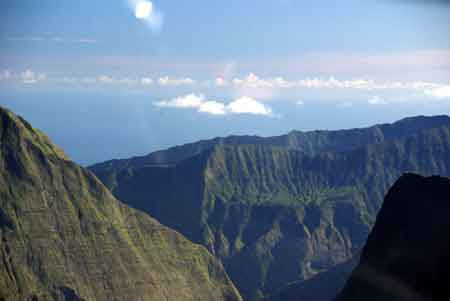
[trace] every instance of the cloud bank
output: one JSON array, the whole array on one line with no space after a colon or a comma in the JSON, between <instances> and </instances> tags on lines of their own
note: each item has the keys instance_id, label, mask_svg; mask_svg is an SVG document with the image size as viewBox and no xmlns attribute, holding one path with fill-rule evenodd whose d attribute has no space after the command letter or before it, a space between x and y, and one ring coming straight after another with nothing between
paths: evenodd
<instances>
[{"instance_id":1,"label":"cloud bank","mask_svg":"<svg viewBox=\"0 0 450 301\"><path fill-rule=\"evenodd\" d=\"M326 78L309 78L297 80L287 80L282 77L266 78L261 78L250 72L246 77L233 79L233 84L238 87L253 88L257 89L260 88L283 89L293 88L316 89L350 89L365 90L369 91L374 90L388 90L397 89L424 90L435 89L445 87L449 87L450 85L428 82L417 81L409 82L393 81L387 82L383 82L367 79L338 80L333 76Z\"/></svg>"},{"instance_id":2,"label":"cloud bank","mask_svg":"<svg viewBox=\"0 0 450 301\"><path fill-rule=\"evenodd\" d=\"M177 86L188 85L192 85L196 83L193 79L189 78L178 78L180 79L174 78L170 78L167 76L166 76L158 79L158 84L161 86Z\"/></svg>"},{"instance_id":3,"label":"cloud bank","mask_svg":"<svg viewBox=\"0 0 450 301\"><path fill-rule=\"evenodd\" d=\"M106 74L90 77L50 77L45 73L37 72L30 69L20 72L14 72L4 68L0 73L0 81L20 82L26 84L34 84L40 82L45 82L49 84L62 84L82 86L106 85L130 88L143 88L152 86L161 89L168 89L180 87L217 89L230 92L235 95L245 95L259 100L276 97L280 91L287 91L297 97L309 90L323 91L324 95L328 94L332 95L339 90L340 95L347 93L360 92L367 95L365 99L370 104L382 104L389 102L386 98L382 99L388 95L395 95L402 98L418 98L423 97L443 100L450 99L450 83L445 83L421 81L383 81L361 78L341 80L333 76L326 78L315 77L300 79L287 79L283 77L272 77L262 78L251 72L247 76L233 78L229 80L219 77L214 79L198 80L188 77L172 77L168 75L154 78L148 76L134 77L117 77ZM374 98L369 100L374 94L381 99ZM218 106L214 106L219 113Z\"/></svg>"}]
</instances>

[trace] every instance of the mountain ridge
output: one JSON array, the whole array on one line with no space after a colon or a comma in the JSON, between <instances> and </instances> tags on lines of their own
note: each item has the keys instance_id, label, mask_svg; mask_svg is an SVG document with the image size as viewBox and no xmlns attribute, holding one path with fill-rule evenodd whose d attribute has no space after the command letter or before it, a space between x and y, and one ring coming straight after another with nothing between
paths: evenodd
<instances>
[{"instance_id":1,"label":"mountain ridge","mask_svg":"<svg viewBox=\"0 0 450 301\"><path fill-rule=\"evenodd\" d=\"M221 265L204 247L194 244L177 232L168 228L146 214L132 209L115 199L107 188L89 171L72 162L40 132L8 110L0 107L0 299L13 300L120 300L128 299L139 300L211 300L238 301L242 299Z\"/></svg>"},{"instance_id":2,"label":"mountain ridge","mask_svg":"<svg viewBox=\"0 0 450 301\"><path fill-rule=\"evenodd\" d=\"M326 135L333 135L342 132L344 136L359 132L373 132L372 135L377 139L384 137L383 132L387 132L388 137L392 136L390 128L401 125L405 130L410 131L411 129L410 125L415 122L430 123L430 127L436 127L435 123L441 125L446 124L450 124L450 117L447 115L426 116L420 115L418 116L404 118L393 123L385 123L363 128L354 128L338 130L321 130L305 131L293 130L288 133L283 135L266 137L245 135L242 136L234 135L201 140L196 142L179 145L162 150L159 150L146 155L133 157L129 159L115 159L91 165L89 169L96 170L103 169L117 165L125 167L134 167L147 164L174 164L198 153L217 144L261 144L291 148L297 149L304 148L304 152L309 153L314 146L300 147L297 140L308 139L308 136L319 136L319 141L321 136ZM375 140L372 143L381 141ZM320 144L316 140L315 144Z\"/></svg>"},{"instance_id":3,"label":"mountain ridge","mask_svg":"<svg viewBox=\"0 0 450 301\"><path fill-rule=\"evenodd\" d=\"M324 271L351 258L363 244L387 190L403 172L414 171L426 174L440 173L445 175L450 173L450 125L447 117L439 117L437 122L426 123L425 130L420 124L413 127L409 125L415 118L403 120L399 131L390 135L398 138L350 148L346 151L325 151L315 155L293 149L270 145L247 144L243 145L223 144L214 145L197 154L170 165L143 165L139 167L128 166L102 170L92 169L114 194L132 206L156 216L162 223L179 230L195 242L202 244L222 260L228 273L243 295L249 300L257 300L280 289L290 282L307 280Z\"/></svg>"}]
</instances>

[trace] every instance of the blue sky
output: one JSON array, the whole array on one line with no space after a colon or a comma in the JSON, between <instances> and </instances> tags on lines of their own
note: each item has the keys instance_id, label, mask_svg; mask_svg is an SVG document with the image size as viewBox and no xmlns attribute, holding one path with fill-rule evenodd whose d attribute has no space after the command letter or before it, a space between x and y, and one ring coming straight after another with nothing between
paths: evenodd
<instances>
[{"instance_id":1,"label":"blue sky","mask_svg":"<svg viewBox=\"0 0 450 301\"><path fill-rule=\"evenodd\" d=\"M135 9L141 0L93 1L44 1L3 0L0 5L0 103L21 114L46 132L78 162L87 164L112 158L144 154L157 149L205 138L235 134L277 135L296 129L332 129L363 126L379 122L388 122L410 115L450 114L450 1L389 0L369 1L235 0L225 1L151 1L151 11L137 18Z\"/></svg>"}]
</instances>

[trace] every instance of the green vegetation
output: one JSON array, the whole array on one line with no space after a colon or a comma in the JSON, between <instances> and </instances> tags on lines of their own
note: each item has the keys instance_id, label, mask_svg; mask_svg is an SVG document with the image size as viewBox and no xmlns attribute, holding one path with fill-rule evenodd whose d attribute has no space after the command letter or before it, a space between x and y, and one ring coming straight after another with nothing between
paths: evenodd
<instances>
[{"instance_id":1,"label":"green vegetation","mask_svg":"<svg viewBox=\"0 0 450 301\"><path fill-rule=\"evenodd\" d=\"M242 300L220 263L203 247L192 243L176 232L160 224L146 214L134 210L117 201L93 174L70 161L45 135L34 129L26 122L9 111L0 108L0 256L2 260L0 267L0 299L11 300L180 300Z\"/></svg>"},{"instance_id":2,"label":"green vegetation","mask_svg":"<svg viewBox=\"0 0 450 301\"><path fill-rule=\"evenodd\" d=\"M289 283L306 281L353 257L361 248L373 223L387 189L403 172L414 171L424 174L448 174L450 170L450 118L446 116L408 118L392 124L380 125L368 128L339 131L292 132L283 136L264 138L249 136L234 136L202 141L157 152L147 156L98 164L91 168L116 196L134 207L150 213L163 223L178 230L194 241L203 244L221 260L230 276L246 300L258 300L281 289Z\"/></svg>"}]
</instances>

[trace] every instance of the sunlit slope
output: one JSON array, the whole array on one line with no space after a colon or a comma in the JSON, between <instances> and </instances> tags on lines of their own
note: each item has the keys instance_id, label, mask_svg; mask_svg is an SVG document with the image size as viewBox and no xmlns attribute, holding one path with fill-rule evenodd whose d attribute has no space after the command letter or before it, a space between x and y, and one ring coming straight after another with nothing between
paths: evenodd
<instances>
[{"instance_id":1,"label":"sunlit slope","mask_svg":"<svg viewBox=\"0 0 450 301\"><path fill-rule=\"evenodd\" d=\"M162 225L147 215L130 208L116 200L94 175L73 163L41 133L33 128L26 122L4 109L0 109L0 256L2 260L0 266L0 299L13 300L203 300L241 300L239 294L228 278L222 267L204 247L192 243L176 232Z\"/></svg>"}]
</instances>

